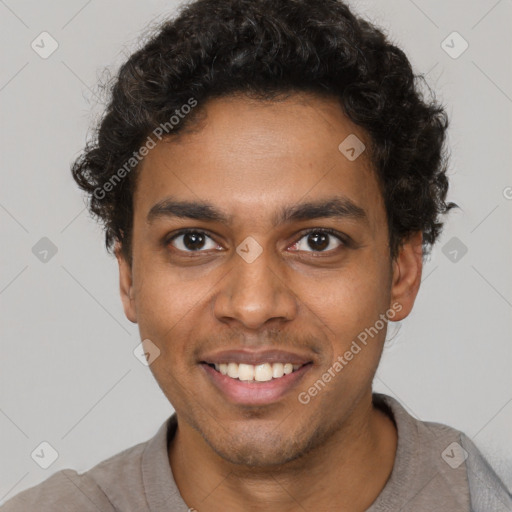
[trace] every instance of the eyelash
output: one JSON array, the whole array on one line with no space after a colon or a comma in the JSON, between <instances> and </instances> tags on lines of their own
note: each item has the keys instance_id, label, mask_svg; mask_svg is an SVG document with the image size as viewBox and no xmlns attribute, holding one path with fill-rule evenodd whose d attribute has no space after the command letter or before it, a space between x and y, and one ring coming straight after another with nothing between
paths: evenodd
<instances>
[{"instance_id":1,"label":"eyelash","mask_svg":"<svg viewBox=\"0 0 512 512\"><path fill-rule=\"evenodd\" d=\"M301 231L299 238L290 245L294 245L307 236L312 233L327 234L336 238L342 245L334 249L327 251L305 251L317 257L327 253L331 253L340 249L343 247L351 247L351 241L349 237L331 228L311 228L302 232ZM192 233L205 235L214 240L214 238L206 231L197 229L187 228L179 231L164 240L164 244L166 247L170 245L172 241L180 236ZM174 250L191 255L190 257L195 257L192 255L208 252L203 250L193 251L184 251L174 248ZM295 251L299 253L303 251Z\"/></svg>"}]
</instances>

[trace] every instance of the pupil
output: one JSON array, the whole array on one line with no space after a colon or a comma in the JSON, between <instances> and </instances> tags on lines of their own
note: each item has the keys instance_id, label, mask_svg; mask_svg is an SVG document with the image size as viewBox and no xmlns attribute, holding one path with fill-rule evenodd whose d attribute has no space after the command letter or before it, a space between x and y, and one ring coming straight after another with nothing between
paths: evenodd
<instances>
[{"instance_id":1,"label":"pupil","mask_svg":"<svg viewBox=\"0 0 512 512\"><path fill-rule=\"evenodd\" d=\"M204 243L204 238L202 234L196 233L186 233L184 237L184 245L190 250L196 250L201 248Z\"/></svg>"},{"instance_id":2,"label":"pupil","mask_svg":"<svg viewBox=\"0 0 512 512\"><path fill-rule=\"evenodd\" d=\"M323 233L313 233L308 236L308 242L310 247L315 250L319 251L323 251L329 244L328 235ZM184 245L190 250L196 250L201 248L204 244L204 238L202 234L198 233L186 233L184 237Z\"/></svg>"},{"instance_id":3,"label":"pupil","mask_svg":"<svg viewBox=\"0 0 512 512\"><path fill-rule=\"evenodd\" d=\"M328 239L328 235L324 233L311 233L308 238L308 242L311 248L317 250L321 251L328 247L329 243Z\"/></svg>"}]
</instances>

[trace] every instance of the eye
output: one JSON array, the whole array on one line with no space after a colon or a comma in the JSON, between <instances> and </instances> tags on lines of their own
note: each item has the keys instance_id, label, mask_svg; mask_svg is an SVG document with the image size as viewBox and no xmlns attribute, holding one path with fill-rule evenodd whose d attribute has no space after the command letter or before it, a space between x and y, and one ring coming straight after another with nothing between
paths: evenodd
<instances>
[{"instance_id":1,"label":"eye","mask_svg":"<svg viewBox=\"0 0 512 512\"><path fill-rule=\"evenodd\" d=\"M313 229L303 234L302 238L291 246L292 251L321 252L327 252L338 249L341 246L347 245L341 234L329 229Z\"/></svg>"},{"instance_id":2,"label":"eye","mask_svg":"<svg viewBox=\"0 0 512 512\"><path fill-rule=\"evenodd\" d=\"M290 247L292 251L315 252L327 252L334 251L340 247L349 245L348 241L344 238L342 234L334 230L324 228L320 229L317 228L304 232L301 238ZM202 231L189 229L190 230L183 230L175 234L166 241L166 245L172 245L176 250L187 253L194 253L205 252L211 250L223 250L206 232Z\"/></svg>"},{"instance_id":3,"label":"eye","mask_svg":"<svg viewBox=\"0 0 512 512\"><path fill-rule=\"evenodd\" d=\"M200 252L218 249L218 244L209 236L204 231L185 230L176 234L169 239L167 243L170 244L178 250L185 252Z\"/></svg>"}]
</instances>

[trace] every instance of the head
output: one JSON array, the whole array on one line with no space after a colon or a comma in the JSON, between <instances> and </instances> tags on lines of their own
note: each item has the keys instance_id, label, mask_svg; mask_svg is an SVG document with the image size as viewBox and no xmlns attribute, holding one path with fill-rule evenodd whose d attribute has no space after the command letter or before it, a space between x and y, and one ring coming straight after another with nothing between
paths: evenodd
<instances>
[{"instance_id":1,"label":"head","mask_svg":"<svg viewBox=\"0 0 512 512\"><path fill-rule=\"evenodd\" d=\"M441 232L441 215L455 205L445 202L448 187L444 144L448 118L434 99L425 100L406 56L378 29L353 15L344 3L327 0L199 0L183 8L178 17L163 24L121 68L112 87L110 102L94 137L72 168L78 185L89 194L90 209L105 225L106 244L119 261L121 295L127 317L138 324L142 340L149 340L160 352L149 367L176 411L181 426L189 428L221 458L239 464L265 466L293 461L327 440L341 426L362 417L353 412L371 396L371 383L379 362L389 320L400 321L410 313L420 284L423 259ZM263 358L268 363L291 362L299 367L279 393L255 382L249 392L231 387L213 366L228 362L261 363Z\"/></svg>"}]
</instances>

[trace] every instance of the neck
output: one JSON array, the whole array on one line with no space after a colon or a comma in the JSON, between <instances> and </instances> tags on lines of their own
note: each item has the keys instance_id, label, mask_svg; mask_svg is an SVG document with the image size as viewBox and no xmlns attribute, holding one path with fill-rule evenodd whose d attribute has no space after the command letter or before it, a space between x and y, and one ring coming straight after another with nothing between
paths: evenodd
<instances>
[{"instance_id":1,"label":"neck","mask_svg":"<svg viewBox=\"0 0 512 512\"><path fill-rule=\"evenodd\" d=\"M235 512L264 512L274 505L282 512L294 511L298 509L313 510L341 509L349 511L364 511L373 503L384 487L392 471L396 452L397 434L393 421L382 411L372 406L371 391L358 404L344 424L321 446L287 464L265 468L246 467L232 464L218 456L206 443L197 431L178 421L178 428L169 448L169 459L174 477L181 495L188 505L200 512L218 512L228 510Z\"/></svg>"}]
</instances>

